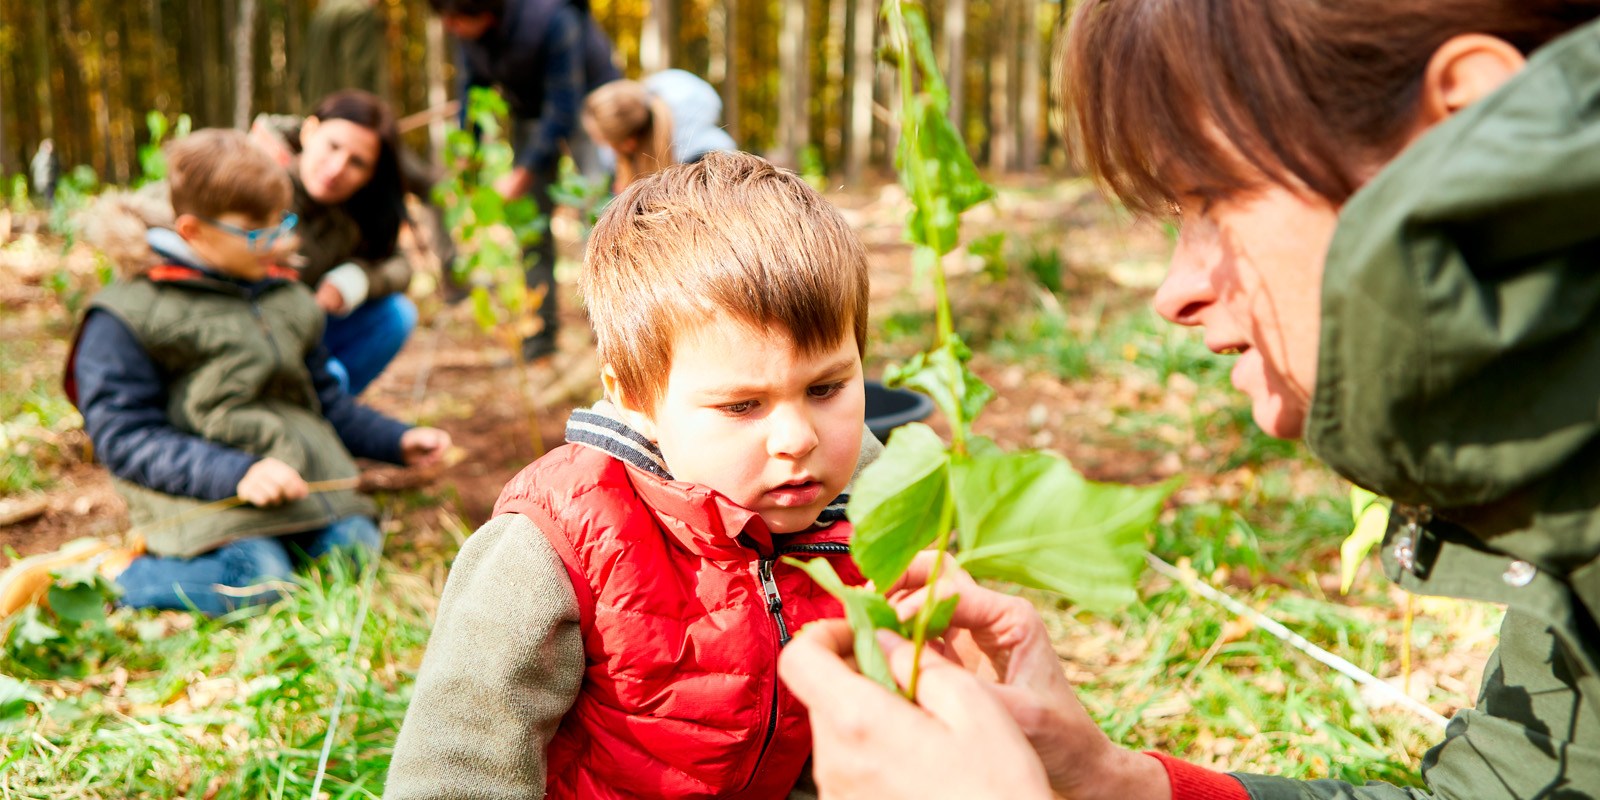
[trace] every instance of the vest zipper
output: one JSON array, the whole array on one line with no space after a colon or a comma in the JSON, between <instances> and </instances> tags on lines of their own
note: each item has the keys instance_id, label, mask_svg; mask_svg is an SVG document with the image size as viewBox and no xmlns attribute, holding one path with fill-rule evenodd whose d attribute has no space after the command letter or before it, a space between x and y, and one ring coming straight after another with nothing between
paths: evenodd
<instances>
[{"instance_id":1,"label":"vest zipper","mask_svg":"<svg viewBox=\"0 0 1600 800\"><path fill-rule=\"evenodd\" d=\"M848 555L849 545L841 543L816 543L790 546L777 549L770 558L761 558L757 563L757 575L767 602L767 610L774 620L779 636L780 649L793 640L781 615L783 604L773 573L776 561L783 556L804 554L815 555ZM779 711L779 694L781 690L774 675L774 684L768 718L767 730L750 778L745 788L753 784L765 755L775 735Z\"/></svg>"}]
</instances>

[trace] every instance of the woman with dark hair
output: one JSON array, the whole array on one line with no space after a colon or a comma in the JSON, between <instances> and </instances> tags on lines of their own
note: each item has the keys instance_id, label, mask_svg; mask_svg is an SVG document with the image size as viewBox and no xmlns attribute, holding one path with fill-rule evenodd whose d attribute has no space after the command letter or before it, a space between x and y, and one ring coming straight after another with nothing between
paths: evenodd
<instances>
[{"instance_id":1,"label":"woman with dark hair","mask_svg":"<svg viewBox=\"0 0 1600 800\"><path fill-rule=\"evenodd\" d=\"M361 90L341 90L325 97L306 118L262 115L252 128L252 138L289 170L295 188L292 210L298 217L300 279L315 289L317 302L329 315L324 339L333 357L330 368L345 381L352 396L360 393L394 358L415 326L418 311L404 293L412 275L410 265L396 247L400 226L407 221L398 132L392 111L378 97Z\"/></svg>"},{"instance_id":2,"label":"woman with dark hair","mask_svg":"<svg viewBox=\"0 0 1600 800\"><path fill-rule=\"evenodd\" d=\"M1026 602L983 589L953 570L946 589L961 594L953 625L973 635L975 662L1000 679L987 684L940 656L928 654L915 708L848 668L851 637L841 621L804 630L785 651L782 676L812 712L816 782L830 798L1151 798L1403 800L1600 797L1600 236L1600 24L1600 0L1086 0L1078 10L1064 62L1064 100L1081 157L1109 194L1146 215L1179 221L1181 232L1155 309L1175 324L1204 327L1208 348L1237 355L1232 383L1251 399L1256 422L1275 437L1300 438L1339 475L1396 501L1382 556L1385 574L1412 592L1502 603L1508 609L1474 709L1459 712L1420 766L1428 790L1212 772L1161 754L1127 751L1100 731L1072 695L1036 610ZM885 636L896 673L908 673L912 650Z\"/></svg>"}]
</instances>

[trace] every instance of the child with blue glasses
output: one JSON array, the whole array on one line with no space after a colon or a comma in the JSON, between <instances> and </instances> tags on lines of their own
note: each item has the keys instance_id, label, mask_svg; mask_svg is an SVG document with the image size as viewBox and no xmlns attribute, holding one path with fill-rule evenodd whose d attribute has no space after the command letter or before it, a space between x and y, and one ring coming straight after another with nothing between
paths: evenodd
<instances>
[{"instance_id":1,"label":"child with blue glasses","mask_svg":"<svg viewBox=\"0 0 1600 800\"><path fill-rule=\"evenodd\" d=\"M436 462L450 446L449 434L432 428L412 428L356 403L329 372L321 339L325 315L294 271L277 266L280 257L292 251L291 185L286 172L238 131L202 130L171 145L168 155L173 224L146 230L146 257L131 278L111 285L95 296L76 336L66 372L67 393L82 412L88 434L145 537L124 549L94 540L75 541L60 551L22 560L0 577L0 616L38 599L48 587L52 571L89 560L123 589L123 605L196 610L212 616L275 599L297 561L341 548L373 556L383 544L370 499L354 492L355 456L408 465ZM189 513L202 505L237 496L243 503L217 511Z\"/></svg>"}]
</instances>

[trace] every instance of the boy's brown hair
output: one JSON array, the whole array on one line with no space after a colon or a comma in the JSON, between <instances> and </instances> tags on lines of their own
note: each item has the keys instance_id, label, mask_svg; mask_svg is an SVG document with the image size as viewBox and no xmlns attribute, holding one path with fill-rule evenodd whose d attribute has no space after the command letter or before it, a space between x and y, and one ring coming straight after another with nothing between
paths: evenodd
<instances>
[{"instance_id":1,"label":"boy's brown hair","mask_svg":"<svg viewBox=\"0 0 1600 800\"><path fill-rule=\"evenodd\" d=\"M271 222L275 216L289 207L294 195L288 172L266 153L252 143L244 132L225 129L202 129L172 143L167 150L169 187L173 212L213 218L229 213L239 213L251 218Z\"/></svg>"},{"instance_id":2,"label":"boy's brown hair","mask_svg":"<svg viewBox=\"0 0 1600 800\"><path fill-rule=\"evenodd\" d=\"M672 362L674 342L710 319L731 315L758 328L786 330L801 352L809 354L835 347L850 331L864 353L870 289L864 248L841 214L799 177L746 153L713 152L694 164L673 166L633 183L613 201L594 228L586 254L581 286L596 335L600 360L615 371L619 387L631 406L653 413L663 393Z\"/></svg>"}]
</instances>

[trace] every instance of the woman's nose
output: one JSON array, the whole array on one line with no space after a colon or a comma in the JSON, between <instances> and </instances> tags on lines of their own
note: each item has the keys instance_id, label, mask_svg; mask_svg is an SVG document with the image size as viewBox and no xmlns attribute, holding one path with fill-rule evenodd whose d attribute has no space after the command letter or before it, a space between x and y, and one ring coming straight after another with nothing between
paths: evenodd
<instances>
[{"instance_id":1,"label":"woman's nose","mask_svg":"<svg viewBox=\"0 0 1600 800\"><path fill-rule=\"evenodd\" d=\"M1168 274L1156 292L1153 305L1157 313L1173 323L1190 326L1202 324L1199 318L1202 311L1216 301L1216 293L1212 282L1205 249L1195 236L1181 232L1170 263Z\"/></svg>"},{"instance_id":2,"label":"woman's nose","mask_svg":"<svg viewBox=\"0 0 1600 800\"><path fill-rule=\"evenodd\" d=\"M806 410L787 405L773 410L769 417L768 445L769 455L773 457L797 458L808 454L818 444L818 436L811 416Z\"/></svg>"}]
</instances>

